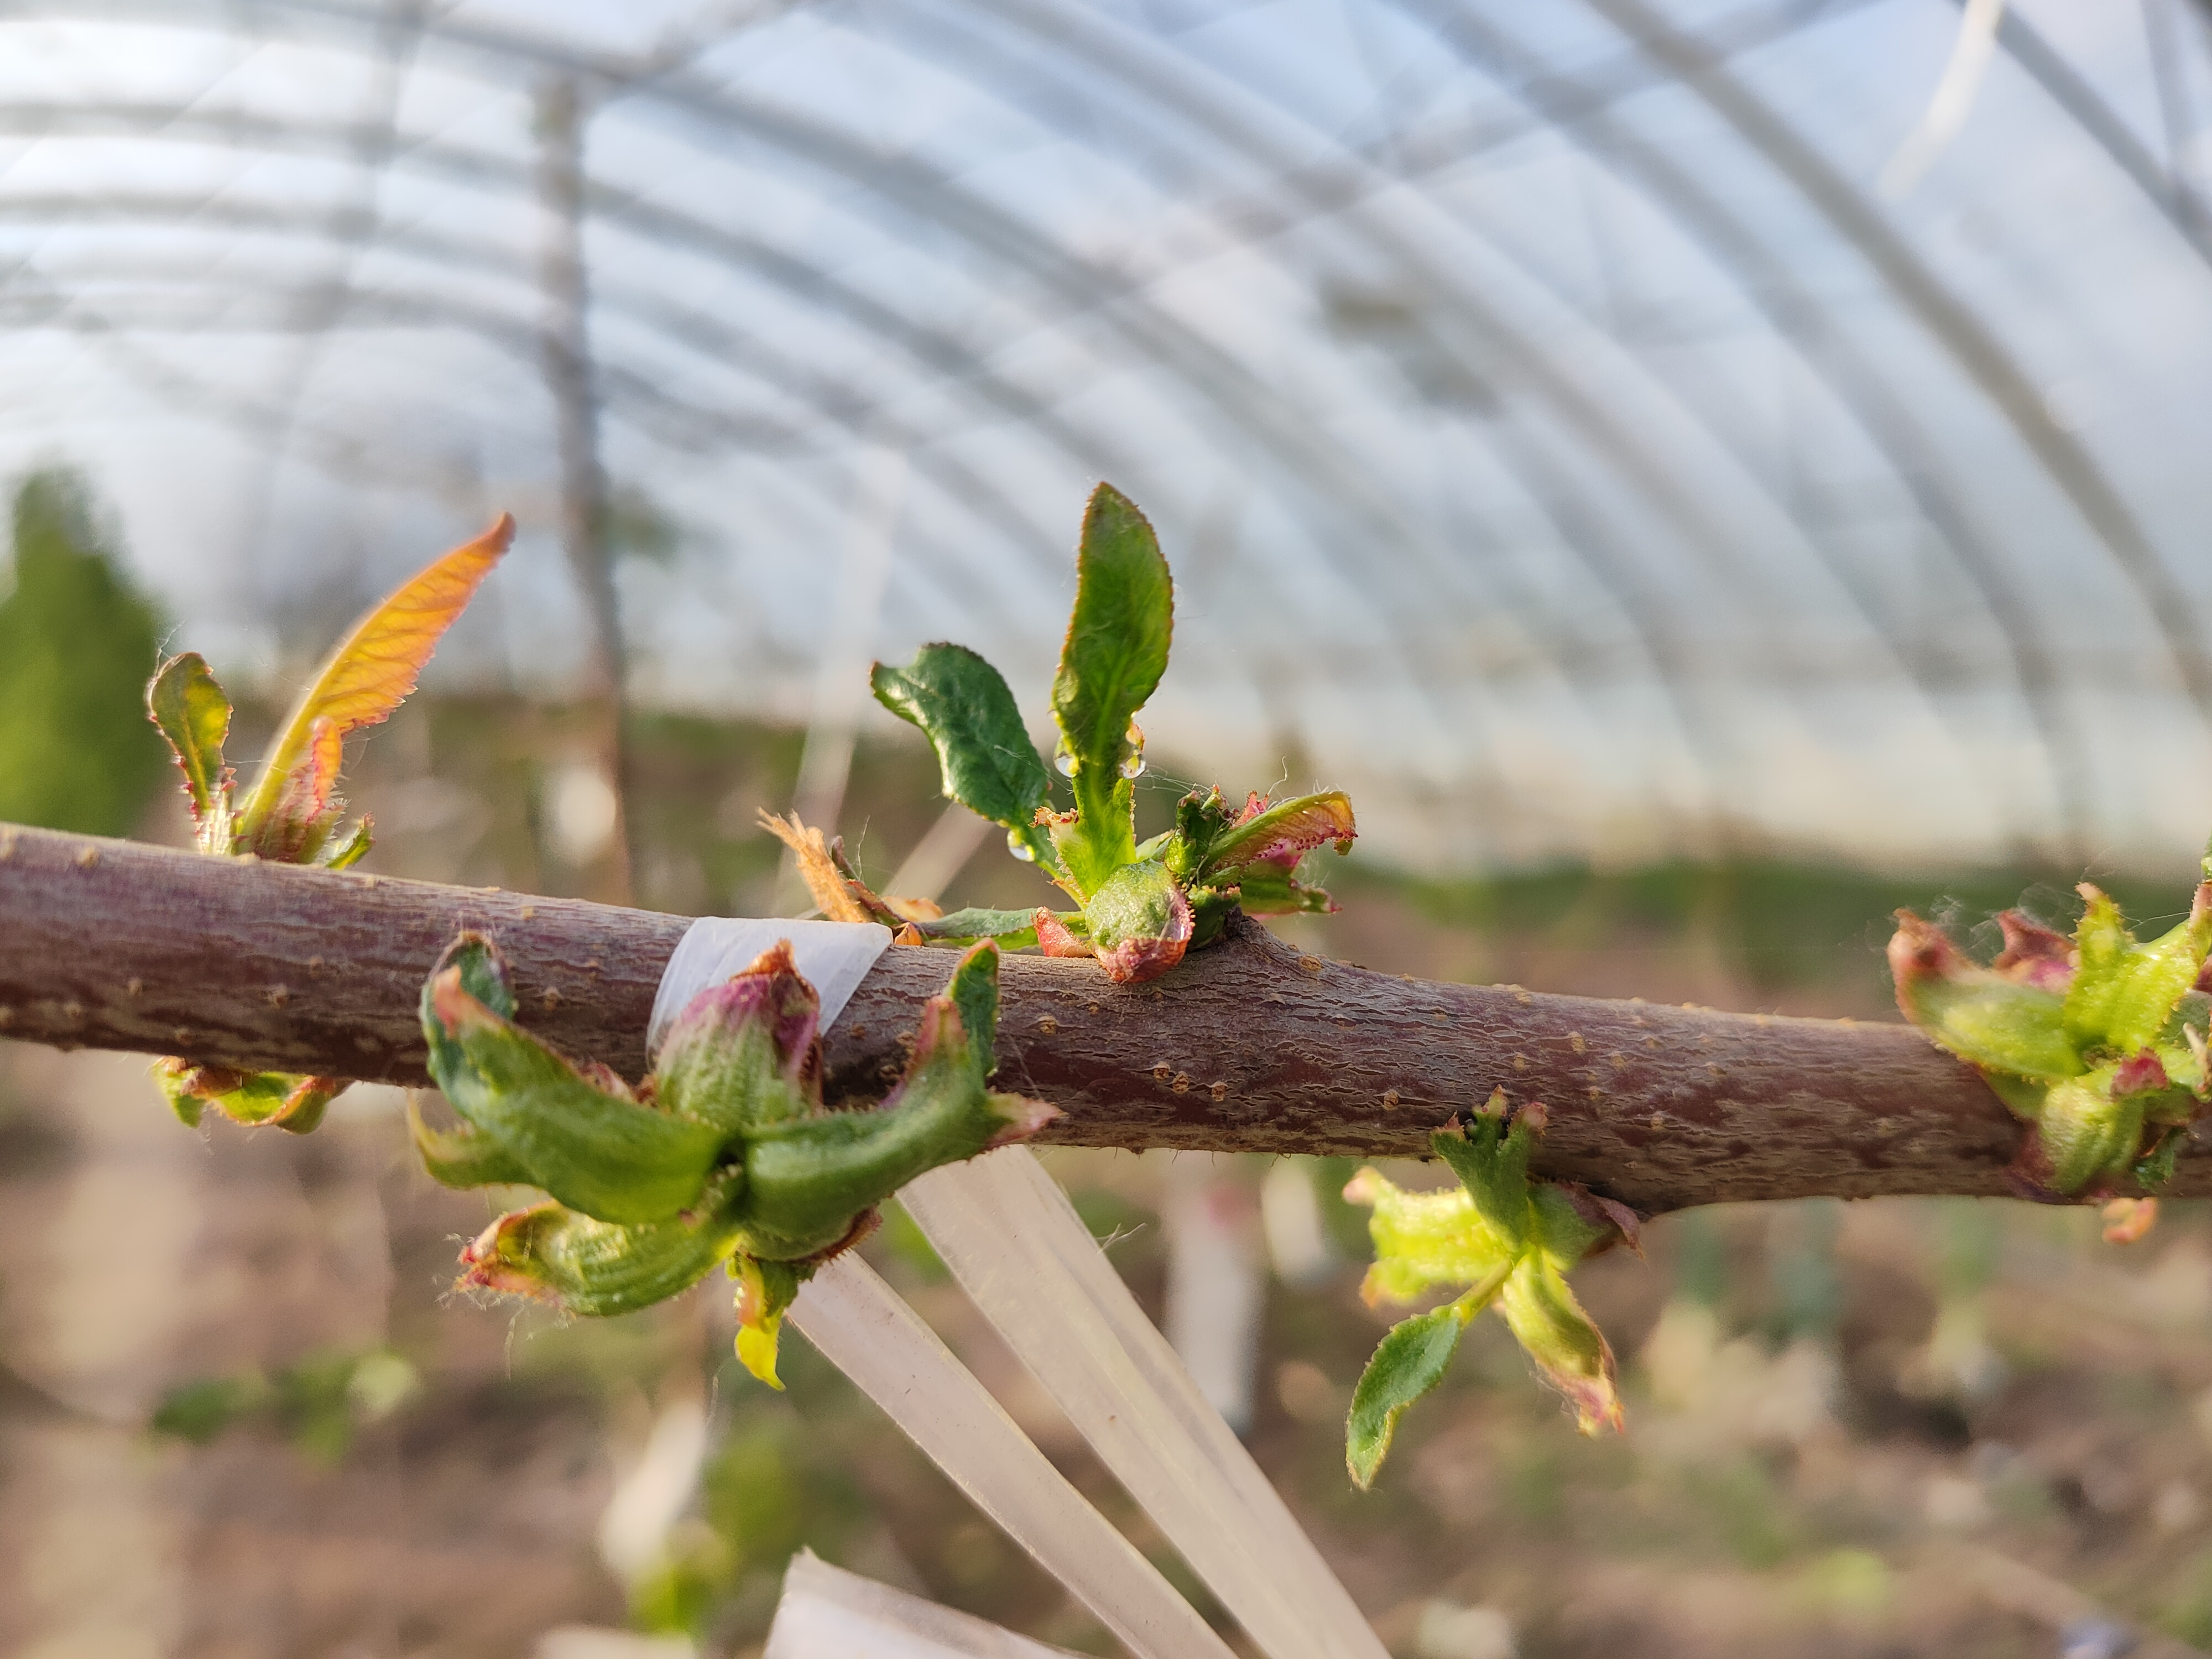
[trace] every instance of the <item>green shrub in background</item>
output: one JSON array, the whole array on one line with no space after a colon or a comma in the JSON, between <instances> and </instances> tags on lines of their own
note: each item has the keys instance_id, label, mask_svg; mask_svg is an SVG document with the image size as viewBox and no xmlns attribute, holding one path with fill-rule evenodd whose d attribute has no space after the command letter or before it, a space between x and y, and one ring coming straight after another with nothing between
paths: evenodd
<instances>
[{"instance_id":1,"label":"green shrub in background","mask_svg":"<svg viewBox=\"0 0 2212 1659\"><path fill-rule=\"evenodd\" d=\"M13 503L13 580L0 603L0 819L87 834L122 835L131 828L162 777L165 757L161 739L145 716L144 684L156 659L158 625L155 611L131 583L95 525L91 492L82 477L64 468L32 473L18 486Z\"/></svg>"}]
</instances>

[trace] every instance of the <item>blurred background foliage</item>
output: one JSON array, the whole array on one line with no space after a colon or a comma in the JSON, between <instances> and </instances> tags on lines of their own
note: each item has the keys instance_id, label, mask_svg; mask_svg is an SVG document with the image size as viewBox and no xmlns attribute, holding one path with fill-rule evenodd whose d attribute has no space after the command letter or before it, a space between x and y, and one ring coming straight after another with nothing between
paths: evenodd
<instances>
[{"instance_id":1,"label":"blurred background foliage","mask_svg":"<svg viewBox=\"0 0 2212 1659\"><path fill-rule=\"evenodd\" d=\"M166 750L143 716L145 685L155 664L161 621L119 561L110 527L84 477L57 466L21 478L12 493L12 555L0 596L0 820L109 836L125 834L137 823L165 768Z\"/></svg>"}]
</instances>

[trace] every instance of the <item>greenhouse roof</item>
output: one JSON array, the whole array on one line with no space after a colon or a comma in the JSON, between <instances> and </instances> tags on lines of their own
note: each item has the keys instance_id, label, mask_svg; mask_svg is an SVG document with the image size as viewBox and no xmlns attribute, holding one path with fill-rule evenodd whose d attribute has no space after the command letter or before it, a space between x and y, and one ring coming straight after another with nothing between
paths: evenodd
<instances>
[{"instance_id":1,"label":"greenhouse roof","mask_svg":"<svg viewBox=\"0 0 2212 1659\"><path fill-rule=\"evenodd\" d=\"M657 704L817 718L869 659L948 636L982 648L1042 716L1085 492L1108 477L1151 512L1180 580L1176 659L1147 723L1156 750L1231 782L1286 775L1349 787L1382 848L1435 868L1781 848L1887 860L2185 856L2212 820L2212 613L2203 593L2212 487L2212 19L2198 4L1917 0L1497 1L909 0L902 4L452 0L74 0L0 5L0 287L10 465L76 459L118 505L134 556L189 638L238 672L276 672L358 602L506 507L526 532L487 609L456 635L447 673L557 691L579 663L584 617L560 554L562 236L580 226L587 361L637 696Z\"/></svg>"}]
</instances>

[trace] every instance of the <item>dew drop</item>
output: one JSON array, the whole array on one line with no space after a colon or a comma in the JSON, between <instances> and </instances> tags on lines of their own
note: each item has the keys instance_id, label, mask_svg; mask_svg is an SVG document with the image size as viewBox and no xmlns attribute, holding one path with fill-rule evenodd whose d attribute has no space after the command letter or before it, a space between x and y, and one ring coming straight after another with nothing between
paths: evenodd
<instances>
[{"instance_id":1,"label":"dew drop","mask_svg":"<svg viewBox=\"0 0 2212 1659\"><path fill-rule=\"evenodd\" d=\"M1068 746L1066 739L1064 736L1056 742L1054 754L1054 762L1056 769L1063 776L1073 777L1077 770L1077 760Z\"/></svg>"},{"instance_id":2,"label":"dew drop","mask_svg":"<svg viewBox=\"0 0 2212 1659\"><path fill-rule=\"evenodd\" d=\"M1119 766L1120 776L1133 781L1146 771L1145 737L1139 726L1132 721L1125 735L1123 753Z\"/></svg>"},{"instance_id":3,"label":"dew drop","mask_svg":"<svg viewBox=\"0 0 2212 1659\"><path fill-rule=\"evenodd\" d=\"M1008 850L1016 859L1024 862L1035 862L1036 855L1034 850L1017 830L1009 830L1007 836Z\"/></svg>"}]
</instances>

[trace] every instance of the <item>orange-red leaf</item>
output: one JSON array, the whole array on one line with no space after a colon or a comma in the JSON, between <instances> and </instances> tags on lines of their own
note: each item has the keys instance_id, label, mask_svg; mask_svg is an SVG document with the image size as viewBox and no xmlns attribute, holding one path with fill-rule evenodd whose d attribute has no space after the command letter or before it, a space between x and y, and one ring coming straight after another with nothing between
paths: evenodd
<instances>
[{"instance_id":1,"label":"orange-red leaf","mask_svg":"<svg viewBox=\"0 0 2212 1659\"><path fill-rule=\"evenodd\" d=\"M515 531L512 516L504 514L484 535L451 551L409 580L361 619L331 653L291 712L274 753L241 814L241 828L250 839L276 806L288 779L313 741L316 721L329 720L339 737L386 719L413 690L436 644L510 545Z\"/></svg>"}]
</instances>

